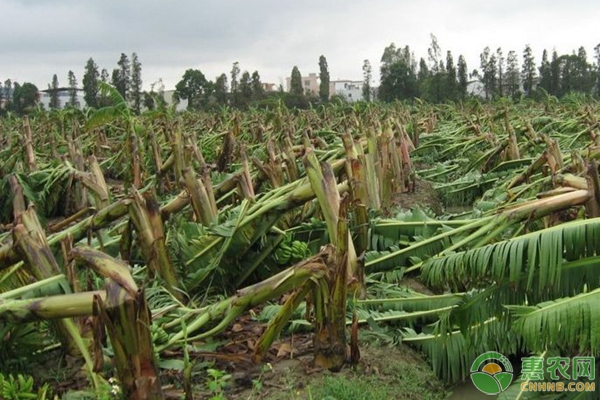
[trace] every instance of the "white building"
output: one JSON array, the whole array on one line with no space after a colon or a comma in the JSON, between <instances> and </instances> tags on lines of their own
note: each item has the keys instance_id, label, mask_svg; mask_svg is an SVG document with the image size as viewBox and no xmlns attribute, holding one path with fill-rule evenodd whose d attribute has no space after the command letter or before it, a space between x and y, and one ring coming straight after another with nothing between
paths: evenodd
<instances>
[{"instance_id":1,"label":"white building","mask_svg":"<svg viewBox=\"0 0 600 400\"><path fill-rule=\"evenodd\" d=\"M346 101L350 102L363 101L363 94L362 92L364 83L362 81L342 80L330 81L330 96L337 95L345 99Z\"/></svg>"},{"instance_id":2,"label":"white building","mask_svg":"<svg viewBox=\"0 0 600 400\"><path fill-rule=\"evenodd\" d=\"M480 82L476 80L472 80L474 81L469 81L467 85L467 93L472 96L475 96L480 98L484 98L485 94L484 85Z\"/></svg>"},{"instance_id":3,"label":"white building","mask_svg":"<svg viewBox=\"0 0 600 400\"><path fill-rule=\"evenodd\" d=\"M315 96L319 94L319 79L316 73L309 73L309 76L302 76L302 83L303 89L305 94L310 95L315 95ZM286 77L286 84L287 92L291 92L291 77Z\"/></svg>"},{"instance_id":4,"label":"white building","mask_svg":"<svg viewBox=\"0 0 600 400\"><path fill-rule=\"evenodd\" d=\"M170 106L175 103L174 95L175 91L176 90L164 90L163 92L163 96L166 103L166 104ZM187 109L188 104L188 100L186 99L180 99L176 106L176 111L182 111Z\"/></svg>"},{"instance_id":5,"label":"white building","mask_svg":"<svg viewBox=\"0 0 600 400\"><path fill-rule=\"evenodd\" d=\"M60 109L64 108L70 99L69 89L61 88L58 92L58 97L60 101ZM39 91L39 103L43 105L44 109L49 110L50 108L50 94L48 90ZM170 106L175 102L173 97L175 90L165 90L163 93L165 101ZM82 90L78 89L77 94L77 98L79 102L79 109L85 108L86 104ZM188 101L187 99L183 99L178 102L175 110L180 111L187 109ZM146 109L142 104L142 112Z\"/></svg>"},{"instance_id":6,"label":"white building","mask_svg":"<svg viewBox=\"0 0 600 400\"><path fill-rule=\"evenodd\" d=\"M66 104L70 101L70 95L69 90L65 88L60 88L57 93L60 103L60 109L65 108ZM49 91L45 90L38 93L39 99L39 103L43 105L44 109L49 110L50 101L51 95ZM83 97L83 91L77 90L77 98L79 102L79 107L82 108L86 104Z\"/></svg>"}]
</instances>

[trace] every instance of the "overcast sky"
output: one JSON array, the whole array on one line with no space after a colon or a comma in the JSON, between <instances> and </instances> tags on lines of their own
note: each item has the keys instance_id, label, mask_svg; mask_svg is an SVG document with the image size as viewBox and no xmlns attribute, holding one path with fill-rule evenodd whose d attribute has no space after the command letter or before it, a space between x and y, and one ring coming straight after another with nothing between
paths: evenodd
<instances>
[{"instance_id":1,"label":"overcast sky","mask_svg":"<svg viewBox=\"0 0 600 400\"><path fill-rule=\"evenodd\" d=\"M144 88L161 77L167 88L173 87L187 68L198 68L211 80L224 71L228 74L234 61L239 61L242 70L258 70L264 82L281 83L296 64L303 75L318 71L318 55L325 54L332 79L361 79L363 59L370 59L376 77L382 50L393 41L398 46L409 45L417 57L426 56L431 33L436 35L443 52L451 50L456 60L459 54L465 54L469 70L479 67L479 54L486 45L494 50L501 45L505 55L511 48L521 53L526 43L532 44L537 63L544 48L564 53L585 45L590 62L594 54L593 48L600 42L600 0L438 0L347 0L343 1L323 0L244 0L194 1L110 0L94 1L64 0L0 0L0 81L10 78L20 82L31 81L44 90L55 72L62 86L67 84L67 71L73 70L80 84L85 63L91 55L100 67L112 71L121 53L137 52L142 65Z\"/></svg>"}]
</instances>

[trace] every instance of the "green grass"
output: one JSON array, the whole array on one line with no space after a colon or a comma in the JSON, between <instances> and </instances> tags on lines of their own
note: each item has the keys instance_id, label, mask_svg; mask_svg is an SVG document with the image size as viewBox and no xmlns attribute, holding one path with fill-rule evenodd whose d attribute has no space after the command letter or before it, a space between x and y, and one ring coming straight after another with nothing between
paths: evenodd
<instances>
[{"instance_id":1,"label":"green grass","mask_svg":"<svg viewBox=\"0 0 600 400\"><path fill-rule=\"evenodd\" d=\"M370 366L366 368L363 367L353 371L348 371L344 374L324 376L308 385L308 398L312 400L377 400L398 399L441 400L447 398L450 393L433 373L429 367L418 354L405 348L372 348L362 348L369 355L366 361Z\"/></svg>"},{"instance_id":2,"label":"green grass","mask_svg":"<svg viewBox=\"0 0 600 400\"><path fill-rule=\"evenodd\" d=\"M377 379L369 378L362 380L355 378L349 379L343 376L327 376L318 384L309 388L309 395L311 399L316 400L380 400L394 398L394 392L393 388L387 385L383 385Z\"/></svg>"},{"instance_id":3,"label":"green grass","mask_svg":"<svg viewBox=\"0 0 600 400\"><path fill-rule=\"evenodd\" d=\"M365 377L355 376L351 377L341 376L326 376L319 382L311 385L308 389L309 400L372 400L405 399L441 400L447 397L439 389L432 391L432 386L436 385L437 379L429 380L424 376L422 371L412 370L413 371L399 377L395 382L382 379L379 377Z\"/></svg>"}]
</instances>

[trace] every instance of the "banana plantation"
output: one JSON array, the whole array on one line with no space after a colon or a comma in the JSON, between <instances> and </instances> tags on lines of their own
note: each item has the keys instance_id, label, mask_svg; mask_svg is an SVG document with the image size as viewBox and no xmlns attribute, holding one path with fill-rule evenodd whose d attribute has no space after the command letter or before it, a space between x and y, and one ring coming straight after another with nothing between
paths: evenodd
<instances>
[{"instance_id":1,"label":"banana plantation","mask_svg":"<svg viewBox=\"0 0 600 400\"><path fill-rule=\"evenodd\" d=\"M100 398L151 399L172 398L173 387L182 398L230 398L230 390L206 360L216 360L233 333L250 324L250 352L229 355L259 366L275 361L274 343L293 334L309 335L312 368L336 372L360 364L363 345L409 347L423 354L433 371L449 387L468 379L472 363L482 352L497 351L517 364L521 357L594 357L600 349L600 229L600 105L595 101L577 97L539 102L445 105L418 103L335 105L302 111L279 108L176 113L166 108L135 115L115 90L103 85L114 105L94 111L67 110L0 119L0 399L59 398L71 388L61 383L76 380L78 389ZM64 360L62 369L73 371L49 383L31 373L47 359ZM518 377L501 398L533 398L536 392L523 393ZM594 398L595 393L563 393L561 398ZM212 379L212 395L199 394ZM21 372L34 375L31 382Z\"/></svg>"}]
</instances>

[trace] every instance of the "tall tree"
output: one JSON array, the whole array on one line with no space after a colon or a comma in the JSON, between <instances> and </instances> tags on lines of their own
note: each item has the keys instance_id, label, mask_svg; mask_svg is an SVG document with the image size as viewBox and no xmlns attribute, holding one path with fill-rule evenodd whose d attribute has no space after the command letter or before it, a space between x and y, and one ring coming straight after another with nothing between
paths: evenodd
<instances>
[{"instance_id":1,"label":"tall tree","mask_svg":"<svg viewBox=\"0 0 600 400\"><path fill-rule=\"evenodd\" d=\"M325 56L321 55L319 58L319 76L320 80L319 91L319 95L322 102L327 102L329 98L329 91L330 75L328 69L328 65Z\"/></svg>"},{"instance_id":2,"label":"tall tree","mask_svg":"<svg viewBox=\"0 0 600 400\"><path fill-rule=\"evenodd\" d=\"M523 56L522 73L523 89L526 96L530 96L534 88L535 80L537 75L536 72L536 67L532 49L528 43L524 49Z\"/></svg>"},{"instance_id":3,"label":"tall tree","mask_svg":"<svg viewBox=\"0 0 600 400\"><path fill-rule=\"evenodd\" d=\"M164 85L162 79L157 80L159 81L153 82L150 86L150 92L144 91L143 94L143 98L142 102L145 108L149 110L152 110L158 107L163 107L167 104L164 98Z\"/></svg>"},{"instance_id":4,"label":"tall tree","mask_svg":"<svg viewBox=\"0 0 600 400\"><path fill-rule=\"evenodd\" d=\"M515 99L518 95L520 91L520 76L517 53L513 50L510 50L507 56L507 61L505 77L506 85L506 94L512 98Z\"/></svg>"},{"instance_id":5,"label":"tall tree","mask_svg":"<svg viewBox=\"0 0 600 400\"><path fill-rule=\"evenodd\" d=\"M292 94L300 95L304 94L302 82L302 77L300 72L297 66L294 66L291 73L290 90Z\"/></svg>"},{"instance_id":6,"label":"tall tree","mask_svg":"<svg viewBox=\"0 0 600 400\"><path fill-rule=\"evenodd\" d=\"M98 96L99 92L98 87L98 80L99 76L98 67L91 57L87 62L85 68L85 72L83 78L83 85L84 99L88 107L96 108L98 105Z\"/></svg>"},{"instance_id":7,"label":"tall tree","mask_svg":"<svg viewBox=\"0 0 600 400\"><path fill-rule=\"evenodd\" d=\"M181 79L177 84L174 95L177 100L182 99L188 99L188 108L194 110L200 109L207 104L211 90L211 86L201 71L196 69L187 69Z\"/></svg>"},{"instance_id":8,"label":"tall tree","mask_svg":"<svg viewBox=\"0 0 600 400\"><path fill-rule=\"evenodd\" d=\"M505 60L502 49L499 47L496 51L496 55L498 67L497 68L497 92L500 97L504 97L505 73Z\"/></svg>"},{"instance_id":9,"label":"tall tree","mask_svg":"<svg viewBox=\"0 0 600 400\"><path fill-rule=\"evenodd\" d=\"M561 76L559 56L555 48L553 51L552 58L550 65L550 78L551 76L549 87L550 88L549 92L553 95L558 96L560 89L560 74Z\"/></svg>"},{"instance_id":10,"label":"tall tree","mask_svg":"<svg viewBox=\"0 0 600 400\"><path fill-rule=\"evenodd\" d=\"M238 63L237 61L233 63L231 73L231 91L232 101L233 105L237 105L238 101L239 83L238 79L240 72L239 61Z\"/></svg>"},{"instance_id":11,"label":"tall tree","mask_svg":"<svg viewBox=\"0 0 600 400\"><path fill-rule=\"evenodd\" d=\"M490 97L489 88L486 82L486 72L488 68L489 61L489 57L490 49L486 46L483 51L480 55L480 71L478 75L481 84L483 85L485 97L487 100Z\"/></svg>"},{"instance_id":12,"label":"tall tree","mask_svg":"<svg viewBox=\"0 0 600 400\"><path fill-rule=\"evenodd\" d=\"M465 99L467 95L468 81L468 71L466 62L464 56L460 54L458 61L458 93L460 99Z\"/></svg>"},{"instance_id":13,"label":"tall tree","mask_svg":"<svg viewBox=\"0 0 600 400\"><path fill-rule=\"evenodd\" d=\"M70 70L68 73L69 95L69 102L68 100L67 106L75 108L79 108L80 105L79 102L77 94L77 81L74 73Z\"/></svg>"},{"instance_id":14,"label":"tall tree","mask_svg":"<svg viewBox=\"0 0 600 400\"><path fill-rule=\"evenodd\" d=\"M484 88L485 98L487 99L491 99L495 92L496 69L495 58L492 54L490 57L490 48L486 46L483 51L480 55L480 67L481 73L480 78Z\"/></svg>"},{"instance_id":15,"label":"tall tree","mask_svg":"<svg viewBox=\"0 0 600 400\"><path fill-rule=\"evenodd\" d=\"M380 81L384 80L390 72L391 66L397 59L397 52L395 44L391 43L390 45L385 48L382 56L380 62L381 63L380 68Z\"/></svg>"},{"instance_id":16,"label":"tall tree","mask_svg":"<svg viewBox=\"0 0 600 400\"><path fill-rule=\"evenodd\" d=\"M154 110L156 107L155 98L153 97L157 94L152 91L148 92L149 91L144 91L142 94L142 104L145 108L147 110Z\"/></svg>"},{"instance_id":17,"label":"tall tree","mask_svg":"<svg viewBox=\"0 0 600 400\"><path fill-rule=\"evenodd\" d=\"M6 79L4 83L4 99L5 97L4 110L9 112L12 108L13 88L13 87L11 79Z\"/></svg>"},{"instance_id":18,"label":"tall tree","mask_svg":"<svg viewBox=\"0 0 600 400\"><path fill-rule=\"evenodd\" d=\"M363 68L362 66L363 74L363 83L362 92L363 100L369 102L371 101L371 94L372 68L369 60L365 59L363 63Z\"/></svg>"},{"instance_id":19,"label":"tall tree","mask_svg":"<svg viewBox=\"0 0 600 400\"><path fill-rule=\"evenodd\" d=\"M497 98L498 94L498 62L496 56L493 52L490 56L488 65L487 67L485 79L489 87L489 92L491 95L491 99Z\"/></svg>"},{"instance_id":20,"label":"tall tree","mask_svg":"<svg viewBox=\"0 0 600 400\"><path fill-rule=\"evenodd\" d=\"M550 63L548 59L548 53L545 48L543 51L541 63L539 69L539 76L540 78L539 82L538 87L543 88L547 92L552 94L551 89L552 76L551 67Z\"/></svg>"},{"instance_id":21,"label":"tall tree","mask_svg":"<svg viewBox=\"0 0 600 400\"><path fill-rule=\"evenodd\" d=\"M129 98L128 97L129 91L131 87L131 65L128 57L126 54L122 53L119 60L117 64L119 68L119 74L121 79L121 83L123 92L122 94L125 99Z\"/></svg>"},{"instance_id":22,"label":"tall tree","mask_svg":"<svg viewBox=\"0 0 600 400\"><path fill-rule=\"evenodd\" d=\"M141 69L142 65L138 58L137 54L134 51L131 58L131 87L129 99L132 103L133 109L139 115L141 108L141 103L142 97L141 93L142 85L142 71Z\"/></svg>"},{"instance_id":23,"label":"tall tree","mask_svg":"<svg viewBox=\"0 0 600 400\"><path fill-rule=\"evenodd\" d=\"M240 101L239 102L241 106L247 106L251 102L253 93L252 80L250 75L248 71L243 71L239 84L239 97Z\"/></svg>"},{"instance_id":24,"label":"tall tree","mask_svg":"<svg viewBox=\"0 0 600 400\"><path fill-rule=\"evenodd\" d=\"M432 34L430 34L431 43L428 52L428 56L430 63L430 70L432 74L436 74L436 73L440 72L440 66L443 65L440 60L441 56L441 49L438 43L436 36Z\"/></svg>"},{"instance_id":25,"label":"tall tree","mask_svg":"<svg viewBox=\"0 0 600 400\"><path fill-rule=\"evenodd\" d=\"M416 73L416 63L408 45L403 48L396 48L395 44L393 42L385 48L381 58L380 73L380 85L378 94L378 98L384 101L392 101L396 99L410 99L419 96L419 84Z\"/></svg>"},{"instance_id":26,"label":"tall tree","mask_svg":"<svg viewBox=\"0 0 600 400\"><path fill-rule=\"evenodd\" d=\"M38 94L38 89L33 83L26 82L21 85L15 83L14 88L13 98L14 108L17 113L21 115L25 114L31 111L36 105L39 99Z\"/></svg>"},{"instance_id":27,"label":"tall tree","mask_svg":"<svg viewBox=\"0 0 600 400\"><path fill-rule=\"evenodd\" d=\"M591 72L592 66L587 63L587 56L584 48L580 48L577 54L563 55L551 63L557 65L553 67L559 72L559 79L557 96L561 97L572 92L579 92L588 94L592 93L594 86L594 78Z\"/></svg>"},{"instance_id":28,"label":"tall tree","mask_svg":"<svg viewBox=\"0 0 600 400\"><path fill-rule=\"evenodd\" d=\"M419 95L419 89L416 75L410 65L404 59L400 59L390 64L388 73L384 77L380 84L379 91L379 98L384 101L387 101L411 99Z\"/></svg>"},{"instance_id":29,"label":"tall tree","mask_svg":"<svg viewBox=\"0 0 600 400\"><path fill-rule=\"evenodd\" d=\"M425 83L425 81L429 78L430 72L426 62L424 58L420 58L419 64L419 68L417 76L419 84L421 85Z\"/></svg>"},{"instance_id":30,"label":"tall tree","mask_svg":"<svg viewBox=\"0 0 600 400\"><path fill-rule=\"evenodd\" d=\"M494 99L498 94L498 61L495 53L491 53L490 48L486 46L480 56L480 63L481 73L479 77L484 89L485 97L487 100Z\"/></svg>"},{"instance_id":31,"label":"tall tree","mask_svg":"<svg viewBox=\"0 0 600 400\"><path fill-rule=\"evenodd\" d=\"M593 66L588 63L586 50L582 45L578 50L577 56L578 60L577 65L578 78L576 82L576 90L588 94L592 94L594 86L595 80L595 75L593 70Z\"/></svg>"},{"instance_id":32,"label":"tall tree","mask_svg":"<svg viewBox=\"0 0 600 400\"><path fill-rule=\"evenodd\" d=\"M438 43L436 36L430 33L431 43L428 49L428 53L430 76L425 85L425 89L424 91L426 99L433 102L438 103L442 101L447 97L446 84L447 84L445 66L441 58L441 49ZM405 62L410 66L412 65L411 61L405 59Z\"/></svg>"},{"instance_id":33,"label":"tall tree","mask_svg":"<svg viewBox=\"0 0 600 400\"><path fill-rule=\"evenodd\" d=\"M131 78L130 63L128 58L126 54L122 53L118 62L117 61L118 68L113 70L112 77L112 84L123 97L123 98L127 99L131 85Z\"/></svg>"},{"instance_id":34,"label":"tall tree","mask_svg":"<svg viewBox=\"0 0 600 400\"><path fill-rule=\"evenodd\" d=\"M19 82L15 81L14 81L12 85L13 85L11 99L11 103L9 104L10 108L10 112L11 111L19 113L19 106L17 102L15 100L15 93L16 93L20 90L20 86Z\"/></svg>"},{"instance_id":35,"label":"tall tree","mask_svg":"<svg viewBox=\"0 0 600 400\"><path fill-rule=\"evenodd\" d=\"M258 71L254 71L251 76L252 98L254 100L260 100L264 98L264 88Z\"/></svg>"},{"instance_id":36,"label":"tall tree","mask_svg":"<svg viewBox=\"0 0 600 400\"><path fill-rule=\"evenodd\" d=\"M215 98L218 104L225 105L227 104L227 93L228 89L227 84L227 77L225 72L216 78L214 88L214 92Z\"/></svg>"},{"instance_id":37,"label":"tall tree","mask_svg":"<svg viewBox=\"0 0 600 400\"><path fill-rule=\"evenodd\" d=\"M158 80L151 84L151 91L156 93L155 100L155 105L158 107L162 107L166 106L165 93L165 86L161 77Z\"/></svg>"},{"instance_id":38,"label":"tall tree","mask_svg":"<svg viewBox=\"0 0 600 400\"><path fill-rule=\"evenodd\" d=\"M107 107L112 105L112 101L108 92L99 91L98 95L97 106L99 108L103 107ZM104 83L110 84L109 79L109 74L106 68L103 68L100 73L100 81ZM113 80L116 81L118 80L118 70L114 70L113 75L115 76Z\"/></svg>"},{"instance_id":39,"label":"tall tree","mask_svg":"<svg viewBox=\"0 0 600 400\"><path fill-rule=\"evenodd\" d=\"M401 56L409 66L411 70L412 74L416 75L417 71L417 64L413 53L408 45L406 45L402 50Z\"/></svg>"},{"instance_id":40,"label":"tall tree","mask_svg":"<svg viewBox=\"0 0 600 400\"><path fill-rule=\"evenodd\" d=\"M419 90L419 95L421 98L428 99L429 95L429 90L430 72L427 63L423 57L421 57L419 63L419 67L417 75L417 83Z\"/></svg>"},{"instance_id":41,"label":"tall tree","mask_svg":"<svg viewBox=\"0 0 600 400\"><path fill-rule=\"evenodd\" d=\"M119 69L115 68L116 69L113 69L111 76L111 83L121 94L121 90L118 89L122 86L121 82L120 73Z\"/></svg>"},{"instance_id":42,"label":"tall tree","mask_svg":"<svg viewBox=\"0 0 600 400\"><path fill-rule=\"evenodd\" d=\"M600 43L596 45L594 49L595 53L596 67L596 74L595 95L599 97L600 97Z\"/></svg>"},{"instance_id":43,"label":"tall tree","mask_svg":"<svg viewBox=\"0 0 600 400\"><path fill-rule=\"evenodd\" d=\"M50 109L59 109L61 105L60 102L59 95L58 90L59 92L59 84L58 79L56 74L54 74L52 79L52 83L48 85L48 91L50 95L50 99L49 104Z\"/></svg>"},{"instance_id":44,"label":"tall tree","mask_svg":"<svg viewBox=\"0 0 600 400\"><path fill-rule=\"evenodd\" d=\"M445 88L446 90L445 99L451 100L453 101L458 99L457 75L452 54L451 55L451 51L447 51L446 60L446 83Z\"/></svg>"}]
</instances>

